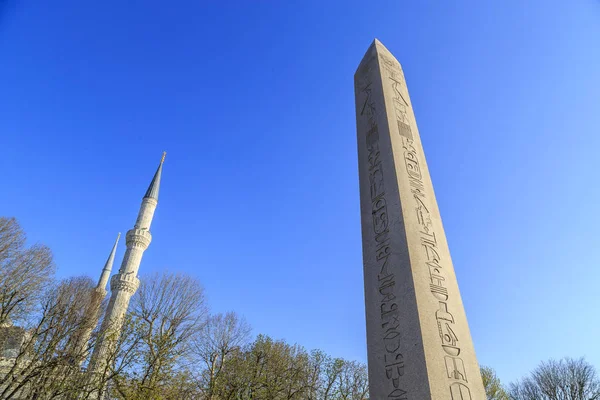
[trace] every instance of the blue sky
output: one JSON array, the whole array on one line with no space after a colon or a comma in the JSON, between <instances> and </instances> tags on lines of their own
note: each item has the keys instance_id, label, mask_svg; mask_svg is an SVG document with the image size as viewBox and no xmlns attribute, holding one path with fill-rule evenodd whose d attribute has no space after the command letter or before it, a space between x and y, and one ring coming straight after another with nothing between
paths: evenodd
<instances>
[{"instance_id":1,"label":"blue sky","mask_svg":"<svg viewBox=\"0 0 600 400\"><path fill-rule=\"evenodd\" d=\"M548 357L583 356L600 368L599 265L595 252L599 247L599 184L600 3L594 0L472 1L275 2L122 1L0 0L0 138L2 144L0 214L18 217L33 242L40 241L53 248L61 277L77 274L98 276L117 233L131 229L140 202L163 151L167 150L160 201L152 229L154 239L141 265L142 274L167 269L187 272L201 279L213 312L235 310L246 317L255 331L351 359L366 360L353 78L354 71L373 38L378 37L403 64L480 364L493 366L504 381L514 380Z\"/></svg>"}]
</instances>

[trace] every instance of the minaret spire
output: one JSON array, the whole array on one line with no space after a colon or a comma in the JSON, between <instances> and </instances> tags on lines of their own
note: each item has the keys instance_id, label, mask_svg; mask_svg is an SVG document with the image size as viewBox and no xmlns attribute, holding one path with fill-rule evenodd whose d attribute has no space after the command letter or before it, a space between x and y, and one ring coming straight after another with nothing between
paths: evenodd
<instances>
[{"instance_id":1,"label":"minaret spire","mask_svg":"<svg viewBox=\"0 0 600 400\"><path fill-rule=\"evenodd\" d=\"M81 328L75 338L74 356L78 363L82 363L88 355L88 350L89 342L92 332L97 325L100 315L101 304L107 294L106 286L112 269L118 243L121 233L119 233L101 273L97 286L92 291L88 308L86 312L86 317L81 326Z\"/></svg>"},{"instance_id":2,"label":"minaret spire","mask_svg":"<svg viewBox=\"0 0 600 400\"><path fill-rule=\"evenodd\" d=\"M166 156L166 152L163 152L162 158L155 174L148 188L144 197L147 198L152 198L158 200L161 176L162 172L162 167Z\"/></svg>"},{"instance_id":3,"label":"minaret spire","mask_svg":"<svg viewBox=\"0 0 600 400\"><path fill-rule=\"evenodd\" d=\"M139 285L139 280L137 276L143 254L148 247L152 239L150 228L156 207L158 203L158 197L163 165L166 153L163 153L160 163L148 188L143 198L135 225L126 235L126 241L127 249L124 255L119 271L110 279L111 296L101 328L99 337L92 356L89 369L94 375L104 371L116 340L120 334L125 314L128 308L131 296L135 293Z\"/></svg>"},{"instance_id":4,"label":"minaret spire","mask_svg":"<svg viewBox=\"0 0 600 400\"><path fill-rule=\"evenodd\" d=\"M112 270L113 265L117 247L121 235L120 231L108 258L102 271L97 285L97 289L102 289L106 291L107 284Z\"/></svg>"}]
</instances>

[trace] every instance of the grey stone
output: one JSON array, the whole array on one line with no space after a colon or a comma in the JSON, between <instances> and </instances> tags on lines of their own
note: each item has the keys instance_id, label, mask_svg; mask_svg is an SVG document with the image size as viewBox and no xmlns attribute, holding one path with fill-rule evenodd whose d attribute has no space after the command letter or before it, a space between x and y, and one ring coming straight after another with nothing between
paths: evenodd
<instances>
[{"instance_id":1,"label":"grey stone","mask_svg":"<svg viewBox=\"0 0 600 400\"><path fill-rule=\"evenodd\" d=\"M0 359L13 359L17 357L21 348L21 347L27 338L27 334L24 328L10 325L11 324L0 326Z\"/></svg>"},{"instance_id":2,"label":"grey stone","mask_svg":"<svg viewBox=\"0 0 600 400\"><path fill-rule=\"evenodd\" d=\"M466 317L415 119L402 69L399 63L379 41L375 40L366 53L355 74L355 88L365 291L370 399L459 400L482 400L486 398Z\"/></svg>"}]
</instances>

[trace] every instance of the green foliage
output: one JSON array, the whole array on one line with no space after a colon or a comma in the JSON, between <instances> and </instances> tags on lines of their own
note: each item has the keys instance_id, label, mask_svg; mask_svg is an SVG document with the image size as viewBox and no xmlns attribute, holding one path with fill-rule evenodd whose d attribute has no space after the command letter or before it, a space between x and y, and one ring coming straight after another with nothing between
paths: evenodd
<instances>
[{"instance_id":1,"label":"green foliage","mask_svg":"<svg viewBox=\"0 0 600 400\"><path fill-rule=\"evenodd\" d=\"M318 350L309 353L302 347L275 340L265 335L259 335L253 342L243 348L236 349L226 360L222 373L214 384L212 396L206 399L235 399L244 400L248 399L281 400L305 399L310 400L363 400L368 398L367 372L365 365L358 363L330 357Z\"/></svg>"},{"instance_id":2,"label":"green foliage","mask_svg":"<svg viewBox=\"0 0 600 400\"><path fill-rule=\"evenodd\" d=\"M481 368L481 372L483 383L485 389L487 400L511 400L501 383L495 372L492 368L483 366Z\"/></svg>"}]
</instances>

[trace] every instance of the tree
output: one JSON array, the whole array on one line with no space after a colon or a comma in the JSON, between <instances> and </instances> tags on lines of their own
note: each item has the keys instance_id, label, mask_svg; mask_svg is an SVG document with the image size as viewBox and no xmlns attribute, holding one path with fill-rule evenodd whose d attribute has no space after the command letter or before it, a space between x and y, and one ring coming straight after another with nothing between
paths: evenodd
<instances>
[{"instance_id":1,"label":"tree","mask_svg":"<svg viewBox=\"0 0 600 400\"><path fill-rule=\"evenodd\" d=\"M247 398L259 398L267 400L274 400L282 397L286 389L286 384L285 380L291 360L290 359L291 353L296 351L282 341L275 341L271 338L263 335L259 335L251 346L246 355L250 374L249 374Z\"/></svg>"},{"instance_id":2,"label":"tree","mask_svg":"<svg viewBox=\"0 0 600 400\"><path fill-rule=\"evenodd\" d=\"M130 314L133 326L132 334L140 339L132 341L137 345L132 351L136 353L135 362L121 373L114 376L113 395L121 399L163 399L165 391L172 393L181 385L176 383L183 377L189 375L186 369L186 358L190 350L191 340L200 330L206 316L206 310L203 290L198 281L187 275L166 273L161 275L155 275L143 278L130 306Z\"/></svg>"},{"instance_id":3,"label":"tree","mask_svg":"<svg viewBox=\"0 0 600 400\"><path fill-rule=\"evenodd\" d=\"M224 400L234 399L239 400L248 400L253 399L270 400L367 400L368 385L366 365L355 362L350 362L340 358L333 358L318 350L309 353L300 346L292 345L280 340L276 340L264 335L259 335L252 343L242 348L236 347L225 360L213 394L215 399Z\"/></svg>"},{"instance_id":4,"label":"tree","mask_svg":"<svg viewBox=\"0 0 600 400\"><path fill-rule=\"evenodd\" d=\"M139 289L133 297L121 328L109 328L100 335L98 320L106 303L103 292L96 290L90 278L76 277L54 282L52 255L47 247L39 245L25 247L25 234L15 219L0 218L0 344L11 360L8 364L4 358L0 375L0 400L29 398L39 400L91 400L101 396L108 400L326 400L363 400L367 398L367 374L365 365L329 356L318 350L309 353L302 346L260 335L250 343L250 326L240 317L232 312L207 316L203 290L198 281L186 275L166 274L142 277ZM90 350L100 338L109 342L100 367L86 372L92 362ZM21 326L12 326L10 321L18 321Z\"/></svg>"},{"instance_id":5,"label":"tree","mask_svg":"<svg viewBox=\"0 0 600 400\"><path fill-rule=\"evenodd\" d=\"M327 356L324 361L322 378L323 382L320 386L321 388L320 399L326 400L337 399L338 395L338 391L336 385L338 383L344 367L344 360L340 358L334 358Z\"/></svg>"},{"instance_id":6,"label":"tree","mask_svg":"<svg viewBox=\"0 0 600 400\"><path fill-rule=\"evenodd\" d=\"M0 326L5 326L15 321L23 322L28 316L32 314L46 288L51 282L54 272L54 265L51 251L48 247L38 244L25 248L26 235L15 218L0 217Z\"/></svg>"},{"instance_id":7,"label":"tree","mask_svg":"<svg viewBox=\"0 0 600 400\"><path fill-rule=\"evenodd\" d=\"M82 359L78 351L86 351L77 345L76 339L87 318L87 308L90 303L93 282L88 278L69 278L54 285L47 290L42 297L39 313L36 318L29 316L30 323L12 365L0 379L0 399L24 398L49 399L74 393L82 388L82 374L78 360Z\"/></svg>"},{"instance_id":8,"label":"tree","mask_svg":"<svg viewBox=\"0 0 600 400\"><path fill-rule=\"evenodd\" d=\"M366 365L353 361L343 361L343 368L339 378L338 392L340 400L363 400L367 398L368 392L368 378Z\"/></svg>"},{"instance_id":9,"label":"tree","mask_svg":"<svg viewBox=\"0 0 600 400\"><path fill-rule=\"evenodd\" d=\"M199 384L207 399L218 398L219 386L221 378L221 373L226 362L233 354L237 350L248 342L251 329L245 320L241 318L234 312L227 312L229 313L209 316L206 322L194 339L192 343L191 355L202 371L198 380Z\"/></svg>"},{"instance_id":10,"label":"tree","mask_svg":"<svg viewBox=\"0 0 600 400\"><path fill-rule=\"evenodd\" d=\"M323 380L322 378L324 373L325 363L331 358L321 350L313 350L310 354L308 362L308 369L306 374L308 390L306 394L307 400L316 400L321 398L320 395L323 389Z\"/></svg>"},{"instance_id":11,"label":"tree","mask_svg":"<svg viewBox=\"0 0 600 400\"><path fill-rule=\"evenodd\" d=\"M495 372L492 368L483 366L481 368L481 372L483 383L485 389L487 400L509 400L508 394L507 394Z\"/></svg>"},{"instance_id":12,"label":"tree","mask_svg":"<svg viewBox=\"0 0 600 400\"><path fill-rule=\"evenodd\" d=\"M554 360L543 362L528 376L510 386L510 395L512 400L600 400L600 381L593 366L582 358L578 359L565 358L558 361Z\"/></svg>"}]
</instances>

